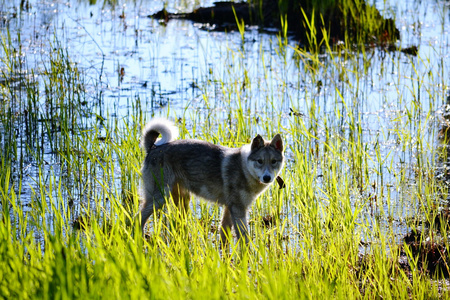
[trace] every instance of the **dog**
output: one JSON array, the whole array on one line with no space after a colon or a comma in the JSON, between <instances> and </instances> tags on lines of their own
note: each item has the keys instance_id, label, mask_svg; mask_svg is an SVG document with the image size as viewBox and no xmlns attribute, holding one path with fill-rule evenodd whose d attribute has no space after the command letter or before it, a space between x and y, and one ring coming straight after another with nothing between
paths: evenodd
<instances>
[{"instance_id":1,"label":"dog","mask_svg":"<svg viewBox=\"0 0 450 300\"><path fill-rule=\"evenodd\" d=\"M139 215L142 233L148 218L156 211L162 208L170 194L177 206L187 208L191 193L225 207L220 230L221 241L226 243L229 230L234 227L238 242L242 237L247 244L249 240L247 214L249 207L256 198L276 180L282 187L282 179L278 176L284 164L284 155L283 142L280 134L276 134L270 142L265 140L258 134L251 143L238 148L230 148L195 139L176 140L178 134L178 130L173 123L165 119L153 119L144 127L141 138L141 146L147 154L141 170L142 176L142 198Z\"/></svg>"}]
</instances>

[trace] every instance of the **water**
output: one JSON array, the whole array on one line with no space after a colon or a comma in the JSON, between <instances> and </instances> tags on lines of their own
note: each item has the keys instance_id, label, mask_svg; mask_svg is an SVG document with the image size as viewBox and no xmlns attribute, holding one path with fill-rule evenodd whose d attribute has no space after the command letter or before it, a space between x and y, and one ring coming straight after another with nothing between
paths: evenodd
<instances>
[{"instance_id":1,"label":"water","mask_svg":"<svg viewBox=\"0 0 450 300\"><path fill-rule=\"evenodd\" d=\"M370 181L374 183L373 193L377 195L382 187L392 201L376 204L362 216L364 223L374 214L380 214L404 226L391 226L401 236L406 230L405 221L416 216L416 207L403 205L405 199L414 198L415 173L419 170L418 161L435 164L434 153L421 153L421 145L440 147L438 132L449 84L449 4L443 1L427 2L407 0L393 3L377 2L377 6L385 16L395 15L401 35L400 47L418 46L418 56L368 47L365 54L347 53L348 59L344 60L324 55L320 56L321 65L314 76L305 71L311 60L296 58L296 41L288 40L289 48L279 46L285 41L274 35L259 32L256 28L248 28L243 37L239 32L210 32L189 21L173 20L165 24L147 17L163 8L161 3L152 1L90 4L85 1L30 1L24 10L18 10L21 1L4 1L0 6L0 31L5 37L8 32L20 32L21 41L12 41L16 48L21 48L22 74L15 74L18 96L27 98L27 94L20 86L21 80L35 76L27 71L33 68L45 73L42 61L46 61L58 43L65 48L74 66L86 72L84 118L75 122L85 122L86 129L91 128L93 120L124 123L134 122L133 108L136 103L142 104L149 118L152 114L186 117L188 129L194 122L219 124L230 121L230 111L239 108L251 114L248 118L270 119L281 111L284 117L281 125L288 128L296 119L290 114L291 110L304 114L303 120L323 142L329 130L336 136L348 137L353 125L359 126L363 134L363 143L373 162L368 161ZM63 178L64 169L53 151L44 151L42 159L46 164L40 165L31 157L27 157L13 170L25 174L20 192L26 206L38 182L39 168L44 170L43 174L56 173ZM189 11L196 4L172 1L167 9ZM352 113L361 117L356 124L351 124L344 118L336 118L336 113L346 116ZM402 142L405 132L413 134L410 145ZM267 130L256 125L249 130L255 133ZM99 122L99 137L108 134ZM47 106L44 100L38 100L38 110ZM74 202L83 192L73 192ZM38 126L40 134L45 135L46 129ZM292 136L286 135L288 144L294 141ZM403 178L398 176L398 169L404 170ZM310 117L310 110L316 110L314 119ZM41 91L45 90L44 83L38 82ZM326 195L317 195L326 203ZM50 141L49 137L42 140L43 145ZM211 1L204 1L202 6L210 5ZM12 124L20 129L24 124ZM316 184L320 187L321 181L317 177ZM287 158L293 158L288 149ZM3 61L2 70L8 69ZM4 124L0 131L7 131ZM361 201L355 194L355 201ZM364 197L372 192L366 191Z\"/></svg>"}]
</instances>

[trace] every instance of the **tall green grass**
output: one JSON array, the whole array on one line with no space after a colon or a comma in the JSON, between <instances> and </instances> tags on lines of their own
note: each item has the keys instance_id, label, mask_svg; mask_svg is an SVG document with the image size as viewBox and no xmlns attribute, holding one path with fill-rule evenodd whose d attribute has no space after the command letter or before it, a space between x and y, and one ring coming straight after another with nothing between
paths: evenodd
<instances>
[{"instance_id":1,"label":"tall green grass","mask_svg":"<svg viewBox=\"0 0 450 300\"><path fill-rule=\"evenodd\" d=\"M387 12L380 12L374 4L363 0L315 0L311 1L299 0L281 0L276 2L257 0L250 0L249 2L256 8L257 14L256 18L267 26L276 26L286 31L290 30L305 48L311 51L319 51L322 44L327 40L333 43L343 42L349 47L360 49L369 46L395 46L400 34L394 20L382 16Z\"/></svg>"},{"instance_id":2,"label":"tall green grass","mask_svg":"<svg viewBox=\"0 0 450 300\"><path fill-rule=\"evenodd\" d=\"M322 54L290 48L282 36L271 45L277 55L269 58L262 50L259 58L265 67L263 77L254 79L255 69L246 63L245 44L238 51L228 48L223 72L211 71L209 80L199 82L203 97L202 109L149 111L150 105L138 99L129 105L126 118L118 119L101 110L85 91L85 75L71 59L65 47L57 39L50 41L52 49L38 66L27 65L15 44L21 39L7 35L2 38L2 71L0 111L1 152L0 177L0 298L248 298L253 299L272 298L435 298L448 296L448 291L442 288L442 275L425 273L419 259L408 246L404 246L397 230L400 225L422 230L420 240L440 237L423 229L427 219L434 230L438 194L445 190L445 185L434 178L435 155L447 156L435 144L437 137L428 129L435 125L432 114L424 114L424 105L417 95L427 88L430 96L429 111L435 110L442 102L443 95L432 93L426 59L411 58L411 85L406 85L401 77L392 83L399 102L376 135L367 131L362 107L366 77L370 76L373 66L373 52L354 53L350 47L332 46L325 42L327 60ZM281 174L286 184L285 190L272 187L253 204L250 219L251 244L246 248L232 243L230 249L221 249L218 240L221 209L194 199L188 214L182 214L169 200L166 208L151 217L143 239L133 226L127 227L125 221L138 210L139 169L144 156L138 147L140 130L153 113L166 115L177 121L183 138L195 137L235 148L249 142L257 131L268 138L280 131L285 139L287 163ZM285 94L285 87L291 79L290 55L294 56L299 82L304 83L304 98ZM402 58L389 54L382 63L405 71ZM320 88L332 88L333 99L324 99L319 92ZM251 101L258 83L265 84L256 103ZM393 136L397 146L390 149L383 144ZM398 260L407 257L410 269L402 267ZM391 103L387 96L381 96L380 102ZM270 66L276 66L279 73L271 72ZM386 70L381 77L391 78ZM446 235L441 235L447 248Z\"/></svg>"}]
</instances>

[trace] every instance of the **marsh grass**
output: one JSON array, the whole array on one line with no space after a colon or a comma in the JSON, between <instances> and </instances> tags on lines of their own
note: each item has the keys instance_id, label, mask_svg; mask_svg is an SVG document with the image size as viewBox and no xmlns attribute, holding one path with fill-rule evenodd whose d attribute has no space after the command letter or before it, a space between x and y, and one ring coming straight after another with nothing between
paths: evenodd
<instances>
[{"instance_id":1,"label":"marsh grass","mask_svg":"<svg viewBox=\"0 0 450 300\"><path fill-rule=\"evenodd\" d=\"M391 53L379 63L409 74L408 84L399 74L392 83L394 91L371 100L394 106L384 115L369 116L363 113L375 59L373 50L355 54L349 46L332 46L325 40L326 55L289 46L283 34L270 45L276 55L267 56L261 49L259 59L264 67L263 78L255 78L256 67L247 63L245 32L241 32L241 43L236 49L229 47L222 66L205 75L206 80L198 82L203 98L198 107L175 110L169 106L158 111L156 103L132 99L124 118L115 118L99 107L102 99L94 99L86 92L85 73L70 58L65 46L56 39L49 41L49 51L36 66L30 64L20 50L20 37L2 36L2 74L0 102L1 161L0 168L0 298L252 298L314 298L433 298L449 296L441 273L427 274L426 260L400 239L399 227L420 230L419 241L442 239L448 252L445 223L440 223L441 235L436 233L436 208L447 192L447 186L435 178L436 156L446 161L446 147L436 147L434 111L444 102L434 82L444 82L445 64L430 77L427 58L408 58L410 64L404 64L404 58ZM169 199L167 207L153 216L147 226L145 239L141 238L136 226L126 227L127 220L137 212L140 165L144 157L138 145L141 127L154 115L162 114L176 120L183 138L197 138L232 147L238 147L249 142L257 131L268 138L280 131L285 139L287 163L281 174L286 184L284 190L273 186L253 204L250 219L251 245L245 248L233 242L228 249L221 249L218 239L221 209L194 199L187 214L180 212ZM298 95L287 95L286 86L291 83L293 62ZM384 69L380 79L391 82L392 78ZM424 93L429 96L427 103L417 96ZM408 260L408 268L399 263L400 259ZM398 99L393 105L392 94Z\"/></svg>"},{"instance_id":2,"label":"marsh grass","mask_svg":"<svg viewBox=\"0 0 450 300\"><path fill-rule=\"evenodd\" d=\"M367 1L353 0L340 0L336 1L324 0L305 1L301 0L282 0L275 2L256 0L249 0L257 9L255 18L267 26L275 26L285 31L289 28L303 46L311 51L317 51L322 49L315 47L327 40L333 43L343 42L349 47L353 47L358 49L371 45L395 47L396 42L399 37L399 32L393 19L385 18L378 9L375 4Z\"/></svg>"}]
</instances>

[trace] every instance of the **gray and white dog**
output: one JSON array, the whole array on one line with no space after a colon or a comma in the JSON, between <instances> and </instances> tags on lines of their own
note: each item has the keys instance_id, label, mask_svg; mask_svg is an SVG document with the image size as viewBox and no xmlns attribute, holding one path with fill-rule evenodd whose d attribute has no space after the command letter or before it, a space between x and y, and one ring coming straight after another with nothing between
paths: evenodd
<instances>
[{"instance_id":1,"label":"gray and white dog","mask_svg":"<svg viewBox=\"0 0 450 300\"><path fill-rule=\"evenodd\" d=\"M251 143L240 148L230 148L194 139L176 140L179 131L171 122L165 119L153 119L144 128L141 139L141 146L147 153L142 168L142 200L140 208L140 218L142 231L149 216L164 205L167 197L171 194L176 204L187 209L189 201L189 192L225 207L222 221L221 234L221 241L226 243L227 234L233 225L238 239L242 237L248 242L247 219L247 211L252 202L276 179L281 184L278 175L284 163L283 142L279 134L275 135L270 142L265 141L260 135L255 136ZM160 134L162 138L157 140Z\"/></svg>"}]
</instances>

